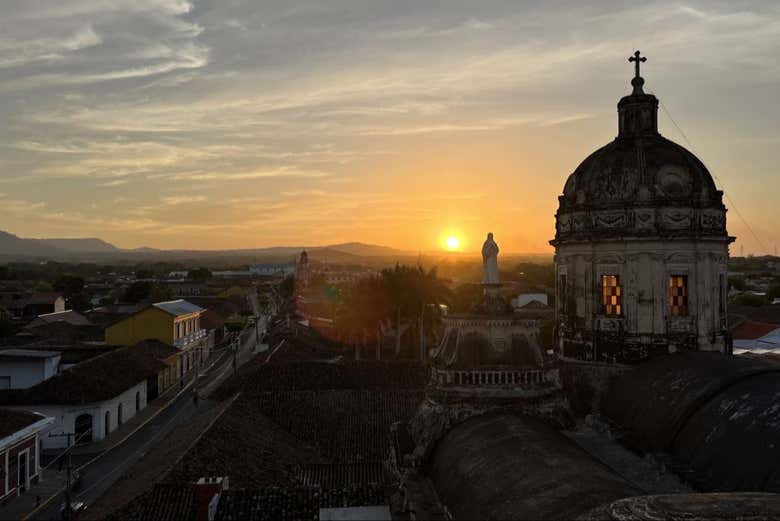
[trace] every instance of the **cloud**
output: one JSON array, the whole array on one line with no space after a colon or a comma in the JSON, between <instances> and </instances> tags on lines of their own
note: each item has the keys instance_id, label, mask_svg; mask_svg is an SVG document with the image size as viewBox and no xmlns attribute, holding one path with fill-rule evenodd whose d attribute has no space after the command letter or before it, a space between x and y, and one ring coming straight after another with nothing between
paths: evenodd
<instances>
[{"instance_id":1,"label":"cloud","mask_svg":"<svg viewBox=\"0 0 780 521\"><path fill-rule=\"evenodd\" d=\"M597 2L530 3L452 0L444 10L435 2L411 2L400 10L395 3L352 0L277 2L198 2L182 0L71 0L64 2L5 0L0 25L0 164L4 173L0 181L19 201L40 199L49 205L40 226L122 230L237 233L261 222L297 235L315 222L324 233L345 234L358 220L391 236L403 224L416 231L447 216L471 222L486 210L482 201L521 186L516 205L551 213L560 187L554 172L566 172L600 141L598 128L609 139L614 128L614 103L629 87L631 69L626 59L636 45L649 55L646 87L657 90L689 134L729 122L705 155L713 171L742 171L741 157L752 158L746 169L771 171L771 144L767 139L780 115L771 95L780 85L780 66L774 56L780 43L780 9L760 2L724 3L650 1L637 5ZM281 204L273 215L244 216L230 208ZM204 220L204 208L231 223L221 228ZM527 223L529 236L544 235L549 219L542 224ZM507 174L501 161L517 164L516 173ZM126 197L112 207L106 194ZM418 183L434 194L418 195Z\"/></svg>"},{"instance_id":2,"label":"cloud","mask_svg":"<svg viewBox=\"0 0 780 521\"><path fill-rule=\"evenodd\" d=\"M169 196L161 198L161 200L164 204L174 206L185 204L197 203L206 201L207 197L203 195L179 195L177 196Z\"/></svg>"},{"instance_id":3,"label":"cloud","mask_svg":"<svg viewBox=\"0 0 780 521\"><path fill-rule=\"evenodd\" d=\"M41 61L56 61L65 59L68 55L84 49L98 45L103 41L90 25L85 25L70 34L57 37L38 38L29 40L6 39L0 39L0 68L14 66Z\"/></svg>"}]
</instances>

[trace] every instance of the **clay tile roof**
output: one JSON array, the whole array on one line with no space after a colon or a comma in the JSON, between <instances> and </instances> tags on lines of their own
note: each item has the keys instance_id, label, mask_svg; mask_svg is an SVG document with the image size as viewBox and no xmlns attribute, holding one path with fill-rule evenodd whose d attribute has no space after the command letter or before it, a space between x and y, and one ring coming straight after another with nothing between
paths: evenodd
<instances>
[{"instance_id":1,"label":"clay tile roof","mask_svg":"<svg viewBox=\"0 0 780 521\"><path fill-rule=\"evenodd\" d=\"M166 367L158 355L158 346L139 345L122 348L94 357L65 370L49 379L27 389L21 390L8 390L0 391L0 404L15 405L64 405L94 403L111 399L141 382L153 376Z\"/></svg>"},{"instance_id":2,"label":"clay tile roof","mask_svg":"<svg viewBox=\"0 0 780 521\"><path fill-rule=\"evenodd\" d=\"M18 431L35 423L45 418L38 414L26 411L14 410L0 408L0 439L11 435Z\"/></svg>"},{"instance_id":3,"label":"clay tile roof","mask_svg":"<svg viewBox=\"0 0 780 521\"><path fill-rule=\"evenodd\" d=\"M61 295L57 293L34 293L26 298L24 301L24 305L35 304L52 304L59 298L61 298Z\"/></svg>"},{"instance_id":4,"label":"clay tile roof","mask_svg":"<svg viewBox=\"0 0 780 521\"><path fill-rule=\"evenodd\" d=\"M211 309L207 309L201 316L201 323L202 327L208 330L220 328L224 326L225 322L225 318L221 315L215 311Z\"/></svg>"},{"instance_id":5,"label":"clay tile roof","mask_svg":"<svg viewBox=\"0 0 780 521\"><path fill-rule=\"evenodd\" d=\"M760 338L770 333L775 330L780 328L777 324L753 321L748 320L739 324L730 330L734 340L752 340Z\"/></svg>"},{"instance_id":6,"label":"clay tile roof","mask_svg":"<svg viewBox=\"0 0 780 521\"><path fill-rule=\"evenodd\" d=\"M170 484L164 483L155 485L152 489L133 500L125 506L106 518L110 520L135 521L144 521L153 519L157 521L175 521L189 519L195 519L196 513L196 503L195 484Z\"/></svg>"},{"instance_id":7,"label":"clay tile roof","mask_svg":"<svg viewBox=\"0 0 780 521\"><path fill-rule=\"evenodd\" d=\"M74 325L81 325L86 326L92 324L85 316L74 310L67 310L63 311L39 315L36 318L48 323L55 322L65 322Z\"/></svg>"}]
</instances>

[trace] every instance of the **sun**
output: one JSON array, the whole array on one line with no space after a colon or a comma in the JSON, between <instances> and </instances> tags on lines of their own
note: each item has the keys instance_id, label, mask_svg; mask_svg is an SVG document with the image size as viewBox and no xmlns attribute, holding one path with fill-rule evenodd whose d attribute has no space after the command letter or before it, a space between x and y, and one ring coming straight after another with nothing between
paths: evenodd
<instances>
[{"instance_id":1,"label":"sun","mask_svg":"<svg viewBox=\"0 0 780 521\"><path fill-rule=\"evenodd\" d=\"M450 236L446 239L445 244L448 250L453 251L455 251L459 249L460 245L460 240L458 237L454 236Z\"/></svg>"}]
</instances>

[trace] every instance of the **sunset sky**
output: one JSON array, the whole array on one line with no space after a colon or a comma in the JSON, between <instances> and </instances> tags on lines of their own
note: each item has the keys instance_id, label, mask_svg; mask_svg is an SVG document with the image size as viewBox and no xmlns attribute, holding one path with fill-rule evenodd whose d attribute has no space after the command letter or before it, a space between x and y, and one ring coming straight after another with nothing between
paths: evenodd
<instances>
[{"instance_id":1,"label":"sunset sky","mask_svg":"<svg viewBox=\"0 0 780 521\"><path fill-rule=\"evenodd\" d=\"M657 95L729 197L728 231L739 238L731 253L772 253L780 240L780 101L780 8L776 2L644 2L628 8L625 2L552 2L426 0L3 0L0 21L0 229L28 237L97 236L123 247L216 249L361 241L414 250L439 249L448 236L458 236L464 249L475 250L490 230L505 252L549 252L557 200L566 178L590 152L615 138L616 102L629 91L633 68L626 59L637 47L649 58L643 69L647 90ZM688 146L662 109L659 124L664 136ZM761 247L733 210L734 203L762 242Z\"/></svg>"}]
</instances>

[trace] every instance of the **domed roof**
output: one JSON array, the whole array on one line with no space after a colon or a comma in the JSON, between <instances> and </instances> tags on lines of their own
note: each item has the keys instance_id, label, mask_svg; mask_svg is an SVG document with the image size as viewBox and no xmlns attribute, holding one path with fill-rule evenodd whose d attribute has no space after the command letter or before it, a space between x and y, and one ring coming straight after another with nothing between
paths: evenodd
<instances>
[{"instance_id":1,"label":"domed roof","mask_svg":"<svg viewBox=\"0 0 780 521\"><path fill-rule=\"evenodd\" d=\"M722 202L722 192L718 190L711 175L703 163L690 151L660 135L657 125L658 98L643 91L644 80L639 76L637 68L637 76L632 80L633 92L618 102L619 132L615 140L588 156L567 179L556 217L556 238L552 243L557 244L564 240L589 240L625 236L627 231L636 236L693 236L707 235L727 238L725 226L725 208Z\"/></svg>"},{"instance_id":2,"label":"domed roof","mask_svg":"<svg viewBox=\"0 0 780 521\"><path fill-rule=\"evenodd\" d=\"M721 195L706 167L693 153L658 134L641 136L619 136L612 142L596 151L586 158L568 178L561 201L561 209L576 209L596 204L601 207L616 206L622 207L627 204L650 205L688 204L692 206L722 208Z\"/></svg>"}]
</instances>

